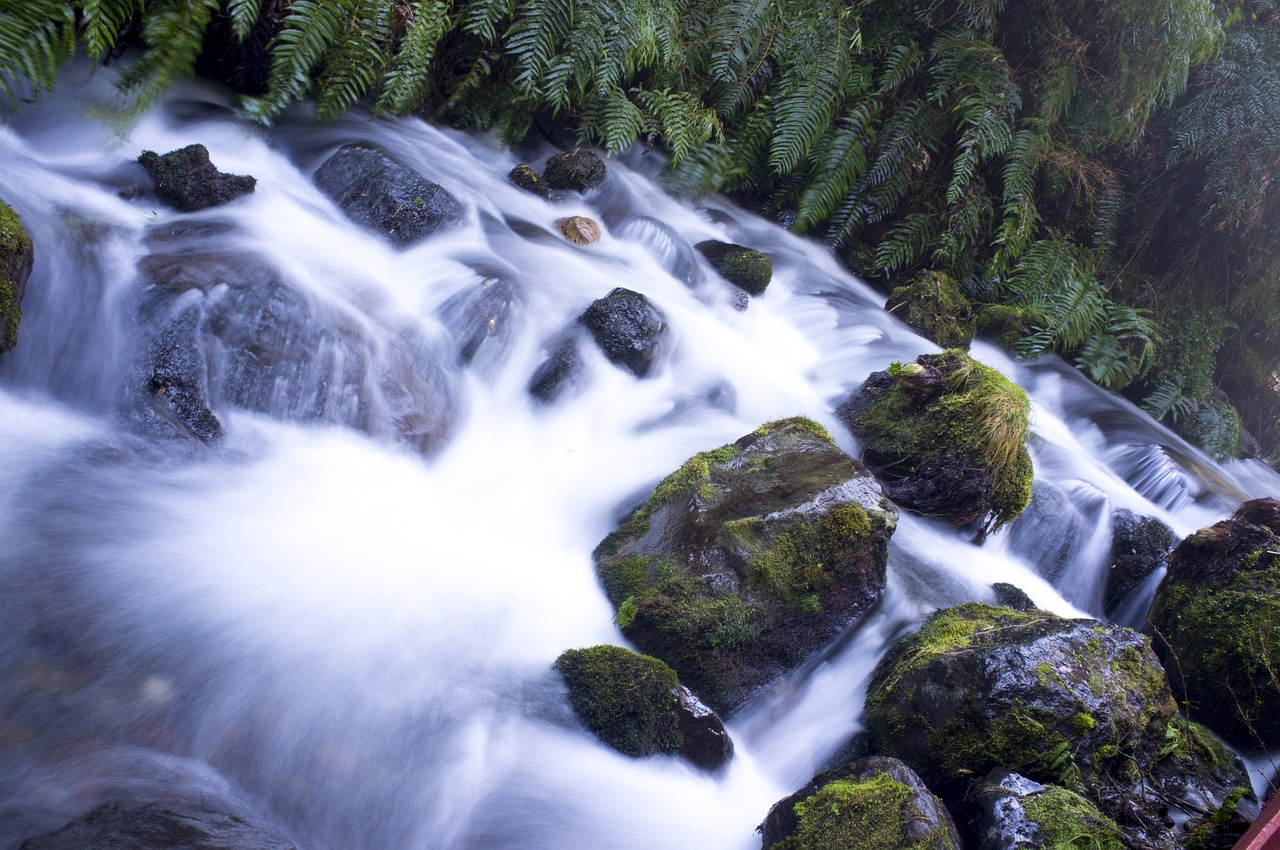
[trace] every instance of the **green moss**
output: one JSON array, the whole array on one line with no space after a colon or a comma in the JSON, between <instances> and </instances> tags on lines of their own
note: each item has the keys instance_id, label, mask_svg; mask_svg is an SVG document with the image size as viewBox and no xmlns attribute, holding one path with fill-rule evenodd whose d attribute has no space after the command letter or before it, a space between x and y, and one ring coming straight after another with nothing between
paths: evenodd
<instances>
[{"instance_id":1,"label":"green moss","mask_svg":"<svg viewBox=\"0 0 1280 850\"><path fill-rule=\"evenodd\" d=\"M1077 734L1082 736L1094 728L1096 724L1095 720L1091 715L1081 712L1073 716L1071 723L1073 729Z\"/></svg>"},{"instance_id":2,"label":"green moss","mask_svg":"<svg viewBox=\"0 0 1280 850\"><path fill-rule=\"evenodd\" d=\"M968 348L975 332L975 324L971 304L951 277L941 272L926 272L913 279L909 284L895 288L891 293L886 306L916 332L945 348Z\"/></svg>"},{"instance_id":3,"label":"green moss","mask_svg":"<svg viewBox=\"0 0 1280 850\"><path fill-rule=\"evenodd\" d=\"M0 353L10 350L17 344L18 331L22 315L18 297L17 275L33 246L17 215L9 206L0 201L0 320L4 327L3 336L0 340Z\"/></svg>"},{"instance_id":4,"label":"green moss","mask_svg":"<svg viewBox=\"0 0 1280 850\"><path fill-rule=\"evenodd\" d=\"M795 429L819 438L827 442L833 442L831 435L822 425L806 417L791 417L769 422L756 429L752 435L756 437L765 437L785 429Z\"/></svg>"},{"instance_id":5,"label":"green moss","mask_svg":"<svg viewBox=\"0 0 1280 850\"><path fill-rule=\"evenodd\" d=\"M697 243L696 247L725 279L752 295L759 295L766 289L771 280L773 270L772 261L761 252L739 245L710 240Z\"/></svg>"},{"instance_id":6,"label":"green moss","mask_svg":"<svg viewBox=\"0 0 1280 850\"><path fill-rule=\"evenodd\" d=\"M1036 310L1020 306L988 304L980 308L976 316L976 335L992 341L1004 348L1011 349L1023 337L1030 333L1032 327L1045 325L1045 318Z\"/></svg>"},{"instance_id":7,"label":"green moss","mask_svg":"<svg viewBox=\"0 0 1280 850\"><path fill-rule=\"evenodd\" d=\"M570 703L585 725L605 743L623 753L634 756L676 752L683 743L677 710L679 682L674 671L660 660L616 646L601 645L584 649L567 650L557 659L554 666L563 676L568 687Z\"/></svg>"},{"instance_id":8,"label":"green moss","mask_svg":"<svg viewBox=\"0 0 1280 850\"><path fill-rule=\"evenodd\" d=\"M1055 786L1048 786L1045 790L1024 800L1024 809L1028 818L1040 825L1044 850L1126 850L1120 830L1113 821L1103 815L1097 808L1074 792Z\"/></svg>"},{"instance_id":9,"label":"green moss","mask_svg":"<svg viewBox=\"0 0 1280 850\"><path fill-rule=\"evenodd\" d=\"M775 850L843 850L848 847L863 850L918 850L951 846L945 825L940 825L920 840L908 841L906 824L922 815L909 804L915 791L884 773L875 773L864 779L844 779L829 783L812 795L794 805L797 821L795 829L787 839L774 845Z\"/></svg>"}]
</instances>

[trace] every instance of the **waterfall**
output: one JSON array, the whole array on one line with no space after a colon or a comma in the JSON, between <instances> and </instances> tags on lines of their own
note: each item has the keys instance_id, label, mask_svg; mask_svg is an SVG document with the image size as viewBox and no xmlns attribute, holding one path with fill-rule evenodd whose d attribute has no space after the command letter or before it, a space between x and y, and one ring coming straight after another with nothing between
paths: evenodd
<instances>
[{"instance_id":1,"label":"waterfall","mask_svg":"<svg viewBox=\"0 0 1280 850\"><path fill-rule=\"evenodd\" d=\"M725 444L771 420L801 414L822 422L849 453L859 448L832 411L871 372L936 349L882 310L883 297L845 272L824 248L715 197L684 202L661 189L661 156L639 148L612 160L601 189L548 203L504 179L515 163L545 159L551 147L507 151L487 137L356 114L322 126L299 114L268 130L238 121L221 91L190 82L129 128L101 119L114 94L106 71L78 80L77 69L52 96L0 125L0 196L19 212L38 249L18 345L0 364L0 850L109 800L217 799L311 850L378 848L754 848L768 807L803 784L859 730L866 682L885 645L939 606L992 598L992 582L1017 584L1044 609L1100 617L1112 510L1122 507L1163 520L1182 536L1224 517L1243 499L1280 493L1278 476L1255 462L1216 463L1054 357L1023 363L980 341L973 353L1032 394L1035 476L1067 506L1028 531L1016 525L978 546L945 525L905 513L890 546L889 585L873 615L729 720L738 754L716 777L669 758L627 759L577 727L551 663L564 649L622 640L594 571L590 551L657 481L694 453ZM325 157L351 142L375 146L449 190L467 208L461 223L400 251L352 224L310 179ZM526 388L540 364L586 306L619 285L645 294L664 314L670 331L654 374L640 380L585 346L581 387L548 405L534 401ZM176 213L145 193L135 158L202 142L219 170L258 178L254 194L202 213ZM148 408L140 388L167 340L200 345L223 438L203 444ZM774 259L774 282L744 310L690 246L707 238L750 245ZM554 234L553 220L575 214L596 219L605 235L597 245L575 247ZM217 271L191 283L191 268Z\"/></svg>"}]
</instances>

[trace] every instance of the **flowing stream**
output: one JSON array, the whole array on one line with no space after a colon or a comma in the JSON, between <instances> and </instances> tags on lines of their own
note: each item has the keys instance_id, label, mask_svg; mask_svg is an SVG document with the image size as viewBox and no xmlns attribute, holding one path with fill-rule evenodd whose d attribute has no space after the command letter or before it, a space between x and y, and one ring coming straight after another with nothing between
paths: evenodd
<instances>
[{"instance_id":1,"label":"flowing stream","mask_svg":"<svg viewBox=\"0 0 1280 850\"><path fill-rule=\"evenodd\" d=\"M1054 358L1022 363L979 341L973 353L1031 392L1036 476L1060 501L977 546L943 524L905 514L890 546L889 582L881 604L862 625L728 720L738 751L729 769L713 777L671 758L630 759L603 747L574 722L552 662L564 649L622 640L592 569L591 549L655 483L693 453L730 442L767 421L802 413L826 425L846 451L859 450L832 410L873 371L936 349L882 310L883 297L844 272L824 249L717 198L681 202L659 186L660 156L639 149L610 161L608 182L591 193L547 203L505 181L516 162L541 163L553 148L505 151L490 138L356 115L322 126L298 116L268 130L236 121L222 92L191 83L128 129L100 118L113 94L106 71L84 80L68 73L58 93L0 124L0 193L20 214L38 249L18 347L0 362L0 850L111 800L211 800L314 850L449 848L754 848L768 806L804 783L858 731L866 682L885 645L939 606L993 598L992 582L1016 583L1041 606L1068 615L1101 616L1113 509L1160 517L1180 536L1225 517L1243 498L1280 494L1278 476L1256 462L1219 465ZM399 252L355 226L311 183L312 172L341 144L373 144L448 189L467 206L464 222ZM668 338L653 376L637 380L588 345L580 388L544 405L526 391L533 374L582 309L618 285L644 293L668 318ZM206 445L147 415L140 377L157 354L157 328L186 311L199 316L222 440ZM138 192L137 155L196 143L206 144L218 169L257 177L257 191L224 207L183 215ZM774 281L746 310L690 246L710 238L750 245L774 258ZM253 286L232 281L157 298L152 265L210 254L231 257ZM581 249L553 234L553 220L578 213L601 222L603 240ZM1123 618L1140 625L1145 596Z\"/></svg>"}]
</instances>

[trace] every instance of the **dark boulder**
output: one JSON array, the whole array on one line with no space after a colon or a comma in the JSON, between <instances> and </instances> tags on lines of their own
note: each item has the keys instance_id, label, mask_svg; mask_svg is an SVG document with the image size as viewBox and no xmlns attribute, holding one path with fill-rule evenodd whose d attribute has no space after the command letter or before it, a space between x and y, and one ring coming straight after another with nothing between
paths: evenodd
<instances>
[{"instance_id":1,"label":"dark boulder","mask_svg":"<svg viewBox=\"0 0 1280 850\"><path fill-rule=\"evenodd\" d=\"M1115 822L1105 816L1090 802L1074 792L1057 786L1041 784L1011 771L998 770L974 785L968 796L968 807L973 813L973 850L1053 850L1057 848L1088 847L1097 850L1127 850L1122 835Z\"/></svg>"},{"instance_id":2,"label":"dark boulder","mask_svg":"<svg viewBox=\"0 0 1280 850\"><path fill-rule=\"evenodd\" d=\"M551 403L580 384L585 368L579 348L578 338L570 336L559 340L554 343L547 357L535 371L528 386L528 392L534 399L545 404Z\"/></svg>"},{"instance_id":3,"label":"dark boulder","mask_svg":"<svg viewBox=\"0 0 1280 850\"><path fill-rule=\"evenodd\" d=\"M896 288L891 293L885 307L919 334L944 348L968 349L975 333L975 321L971 304L951 277L941 272L924 272L907 284Z\"/></svg>"},{"instance_id":4,"label":"dark boulder","mask_svg":"<svg viewBox=\"0 0 1280 850\"><path fill-rule=\"evenodd\" d=\"M550 190L546 182L528 164L519 164L508 173L507 178L512 184L532 194L545 198L549 196Z\"/></svg>"},{"instance_id":5,"label":"dark boulder","mask_svg":"<svg viewBox=\"0 0 1280 850\"><path fill-rule=\"evenodd\" d=\"M1105 612L1110 618L1136 588L1165 563L1165 559L1177 541L1172 529L1154 517L1140 516L1126 509L1117 509L1112 516L1112 543L1108 562L1109 566L1105 591Z\"/></svg>"},{"instance_id":6,"label":"dark boulder","mask_svg":"<svg viewBox=\"0 0 1280 850\"><path fill-rule=\"evenodd\" d=\"M234 815L187 807L128 803L109 803L68 824L58 831L23 841L19 850L165 850L294 850L293 844Z\"/></svg>"},{"instance_id":7,"label":"dark boulder","mask_svg":"<svg viewBox=\"0 0 1280 850\"><path fill-rule=\"evenodd\" d=\"M397 247L405 247L427 236L441 227L459 220L463 213L463 206L449 192L375 149L351 145L342 148L323 163L314 175L314 183L336 203L349 218L359 225L384 237Z\"/></svg>"},{"instance_id":8,"label":"dark boulder","mask_svg":"<svg viewBox=\"0 0 1280 850\"><path fill-rule=\"evenodd\" d=\"M0 201L0 353L10 350L17 344L19 326L21 319L21 304L34 263L33 245L18 216L9 206Z\"/></svg>"},{"instance_id":9,"label":"dark boulder","mask_svg":"<svg viewBox=\"0 0 1280 850\"><path fill-rule=\"evenodd\" d=\"M563 652L554 665L564 678L572 708L588 729L607 745L627 755L638 757L659 754L683 756L699 767L715 771L731 758L733 746L718 716L681 685L675 672L660 660L617 646L603 645Z\"/></svg>"},{"instance_id":10,"label":"dark boulder","mask_svg":"<svg viewBox=\"0 0 1280 850\"><path fill-rule=\"evenodd\" d=\"M1149 621L1156 649L1169 670L1176 695L1189 704L1191 714L1231 741L1246 746L1274 749L1280 741L1280 601L1280 501L1260 499L1243 503L1231 517L1184 539L1168 557L1168 570L1153 600Z\"/></svg>"},{"instance_id":11,"label":"dark boulder","mask_svg":"<svg viewBox=\"0 0 1280 850\"><path fill-rule=\"evenodd\" d=\"M1030 611L1037 608L1033 600L1020 588L1010 583L999 582L992 585L997 606L1010 608L1020 611Z\"/></svg>"},{"instance_id":12,"label":"dark boulder","mask_svg":"<svg viewBox=\"0 0 1280 850\"><path fill-rule=\"evenodd\" d=\"M221 423L209 406L206 362L200 347L199 327L202 313L197 305L189 305L162 325L148 347L147 355L148 369L146 388L150 403L141 410L144 420L151 421L153 416L167 422L203 442L211 442L221 438L223 431Z\"/></svg>"},{"instance_id":13,"label":"dark boulder","mask_svg":"<svg viewBox=\"0 0 1280 850\"><path fill-rule=\"evenodd\" d=\"M667 661L690 687L719 712L733 711L754 691L795 667L850 625L877 600L884 586L888 538L896 526L897 515L873 479L857 461L840 450L820 426L802 418L770 423L732 444L695 456L657 485L645 503L599 545L594 553L601 582L618 611L617 622L639 649Z\"/></svg>"},{"instance_id":14,"label":"dark boulder","mask_svg":"<svg viewBox=\"0 0 1280 850\"><path fill-rule=\"evenodd\" d=\"M656 360L666 326L664 317L642 294L623 288L615 288L604 297L593 302L577 321L587 329L610 361L629 370L638 377L644 377L650 373Z\"/></svg>"},{"instance_id":15,"label":"dark boulder","mask_svg":"<svg viewBox=\"0 0 1280 850\"><path fill-rule=\"evenodd\" d=\"M735 244L722 242L715 240L706 240L696 244L695 248L706 257L719 274L731 283L751 295L761 295L772 280L773 267L772 261L764 254L754 249Z\"/></svg>"},{"instance_id":16,"label":"dark boulder","mask_svg":"<svg viewBox=\"0 0 1280 850\"><path fill-rule=\"evenodd\" d=\"M544 166L543 179L550 189L585 192L601 184L606 176L606 166L598 155L582 147L576 147L557 154L549 158Z\"/></svg>"},{"instance_id":17,"label":"dark boulder","mask_svg":"<svg viewBox=\"0 0 1280 850\"><path fill-rule=\"evenodd\" d=\"M154 179L156 192L160 200L183 212L193 212L227 203L254 190L256 183L255 177L220 172L210 161L208 150L201 143L192 145L161 155L145 150L137 159Z\"/></svg>"},{"instance_id":18,"label":"dark boulder","mask_svg":"<svg viewBox=\"0 0 1280 850\"><path fill-rule=\"evenodd\" d=\"M1055 584L1073 562L1079 549L1082 530L1087 532L1088 524L1066 491L1049 481L1034 480L1031 489L1031 497L1026 508L1009 524L1007 534L1009 551L1023 559L1048 581Z\"/></svg>"},{"instance_id":19,"label":"dark boulder","mask_svg":"<svg viewBox=\"0 0 1280 850\"><path fill-rule=\"evenodd\" d=\"M764 850L846 850L850 848L870 850L960 850L960 839L949 812L910 768L897 759L871 756L819 774L799 791L773 805L761 828Z\"/></svg>"},{"instance_id":20,"label":"dark boulder","mask_svg":"<svg viewBox=\"0 0 1280 850\"><path fill-rule=\"evenodd\" d=\"M837 414L863 443L863 459L882 481L886 492L894 501L920 514L941 517L957 527L982 519L982 535L1014 519L1031 501L1032 465L1025 443L1029 435L1029 402L1026 393L995 370L973 360L962 351L951 349L935 355L923 355L911 364L893 363L889 370L871 374L860 390L838 407Z\"/></svg>"}]
</instances>

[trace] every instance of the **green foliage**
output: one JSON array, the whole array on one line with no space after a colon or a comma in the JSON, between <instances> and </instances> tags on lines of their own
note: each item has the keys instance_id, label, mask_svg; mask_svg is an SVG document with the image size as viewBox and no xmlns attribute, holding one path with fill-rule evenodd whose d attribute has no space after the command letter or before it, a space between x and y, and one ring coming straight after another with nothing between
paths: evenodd
<instances>
[{"instance_id":1,"label":"green foliage","mask_svg":"<svg viewBox=\"0 0 1280 850\"><path fill-rule=\"evenodd\" d=\"M0 94L10 99L43 92L53 89L57 68L75 53L75 10L60 0L0 0L0 57L7 57L0 64Z\"/></svg>"}]
</instances>

